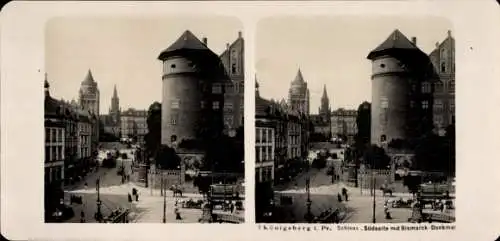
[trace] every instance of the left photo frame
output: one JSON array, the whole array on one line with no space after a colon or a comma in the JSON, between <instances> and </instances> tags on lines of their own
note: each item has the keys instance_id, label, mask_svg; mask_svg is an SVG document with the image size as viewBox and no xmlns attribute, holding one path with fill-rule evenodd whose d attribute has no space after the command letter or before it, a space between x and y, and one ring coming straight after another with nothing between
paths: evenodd
<instances>
[{"instance_id":1,"label":"left photo frame","mask_svg":"<svg viewBox=\"0 0 500 241\"><path fill-rule=\"evenodd\" d=\"M216 15L200 17L173 16L158 18L104 17L58 17L47 21L45 32L45 66L44 81L44 223L243 223L245 210L244 159L244 50L243 25L237 18Z\"/></svg>"}]
</instances>

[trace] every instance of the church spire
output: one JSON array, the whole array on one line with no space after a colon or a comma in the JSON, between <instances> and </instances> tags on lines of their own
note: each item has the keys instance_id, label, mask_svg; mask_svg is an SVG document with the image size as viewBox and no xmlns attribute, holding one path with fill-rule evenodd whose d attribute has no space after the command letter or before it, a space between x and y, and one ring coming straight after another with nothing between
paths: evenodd
<instances>
[{"instance_id":1,"label":"church spire","mask_svg":"<svg viewBox=\"0 0 500 241\"><path fill-rule=\"evenodd\" d=\"M117 98L118 96L117 95L117 91L116 84L114 85L113 98Z\"/></svg>"},{"instance_id":2,"label":"church spire","mask_svg":"<svg viewBox=\"0 0 500 241\"><path fill-rule=\"evenodd\" d=\"M326 83L324 86L322 99L328 99L328 97L326 87Z\"/></svg>"},{"instance_id":3,"label":"church spire","mask_svg":"<svg viewBox=\"0 0 500 241\"><path fill-rule=\"evenodd\" d=\"M48 81L47 73L45 73L44 82L44 86L45 96L50 96L50 94L49 89L50 85Z\"/></svg>"}]
</instances>

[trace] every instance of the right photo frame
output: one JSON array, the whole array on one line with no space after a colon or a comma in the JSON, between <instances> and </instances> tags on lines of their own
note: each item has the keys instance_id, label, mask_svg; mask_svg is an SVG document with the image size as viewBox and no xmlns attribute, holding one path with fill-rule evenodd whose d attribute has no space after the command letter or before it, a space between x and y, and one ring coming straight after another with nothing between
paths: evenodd
<instances>
[{"instance_id":1,"label":"right photo frame","mask_svg":"<svg viewBox=\"0 0 500 241\"><path fill-rule=\"evenodd\" d=\"M452 23L444 18L429 16L420 18L400 16L290 16L263 18L258 23L255 38L255 217L256 223L415 223L432 222L455 223L455 42Z\"/></svg>"}]
</instances>

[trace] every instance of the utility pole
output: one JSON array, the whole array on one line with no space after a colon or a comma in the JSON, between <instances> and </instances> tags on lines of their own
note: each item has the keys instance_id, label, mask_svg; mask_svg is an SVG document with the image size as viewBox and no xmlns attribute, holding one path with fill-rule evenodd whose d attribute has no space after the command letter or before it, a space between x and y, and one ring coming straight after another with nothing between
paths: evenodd
<instances>
[{"instance_id":1,"label":"utility pole","mask_svg":"<svg viewBox=\"0 0 500 241\"><path fill-rule=\"evenodd\" d=\"M372 222L375 223L376 223L376 192L375 185L376 183L374 171L375 171L372 166L372 179L373 199L373 205Z\"/></svg>"},{"instance_id":2,"label":"utility pole","mask_svg":"<svg viewBox=\"0 0 500 241\"><path fill-rule=\"evenodd\" d=\"M311 178L307 177L306 182L307 201L306 203L307 207L306 219L308 222L312 222L313 216L312 218L311 207L312 202L310 198L310 179Z\"/></svg>"},{"instance_id":3,"label":"utility pole","mask_svg":"<svg viewBox=\"0 0 500 241\"><path fill-rule=\"evenodd\" d=\"M165 190L163 190L163 198L164 196L163 201L163 223L166 223L166 189L165 186L166 186L164 182L166 181L164 179L162 174L162 188L164 188Z\"/></svg>"},{"instance_id":4,"label":"utility pole","mask_svg":"<svg viewBox=\"0 0 500 241\"><path fill-rule=\"evenodd\" d=\"M98 222L101 222L102 220L101 206L100 193L100 179L99 177L96 181L97 200L97 211L95 217Z\"/></svg>"}]
</instances>

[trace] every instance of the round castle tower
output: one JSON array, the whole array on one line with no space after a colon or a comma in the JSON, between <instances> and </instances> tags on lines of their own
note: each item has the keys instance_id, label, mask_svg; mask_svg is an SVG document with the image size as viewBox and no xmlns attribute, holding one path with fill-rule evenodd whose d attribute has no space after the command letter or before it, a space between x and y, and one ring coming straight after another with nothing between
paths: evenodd
<instances>
[{"instance_id":1,"label":"round castle tower","mask_svg":"<svg viewBox=\"0 0 500 241\"><path fill-rule=\"evenodd\" d=\"M208 124L202 120L211 119L216 116L222 121L223 97L223 86L219 84L217 88L213 88L222 78L219 73L214 75L208 72L209 68L213 72L218 72L219 62L218 56L206 47L206 38L203 39L203 43L199 40L189 31L185 31L181 37L168 48L160 54L159 58L163 63L163 70L162 79L163 83L162 96L162 126L161 143L169 146L180 143L184 140L194 140L199 138L199 131L204 128L200 126ZM204 111L210 108L210 114Z\"/></svg>"},{"instance_id":2,"label":"round castle tower","mask_svg":"<svg viewBox=\"0 0 500 241\"><path fill-rule=\"evenodd\" d=\"M414 66L425 65L426 56L416 45L416 38L412 38L412 43L398 30L395 30L389 37L389 38L369 54L367 58L372 61L372 93L371 116L371 143L380 146L388 143L394 139L408 139L414 132L413 127L415 118L421 118L422 113L420 103L424 103L421 93L421 68ZM429 108L432 102L428 101L425 108Z\"/></svg>"}]
</instances>

